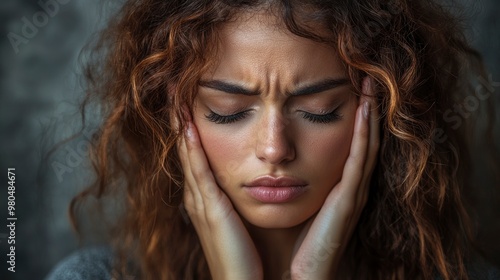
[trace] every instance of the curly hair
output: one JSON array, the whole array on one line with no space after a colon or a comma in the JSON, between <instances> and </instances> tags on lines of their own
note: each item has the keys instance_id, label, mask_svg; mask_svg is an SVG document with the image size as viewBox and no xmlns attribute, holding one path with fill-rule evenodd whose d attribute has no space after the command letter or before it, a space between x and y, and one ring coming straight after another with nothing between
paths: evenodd
<instances>
[{"instance_id":1,"label":"curly hair","mask_svg":"<svg viewBox=\"0 0 500 280\"><path fill-rule=\"evenodd\" d=\"M382 129L380 155L372 180L370 197L346 252L345 267L351 268L353 279L432 279L438 275L445 279L467 279L467 263L471 254L472 228L466 209L463 191L471 188L468 165L471 161L465 137L470 129L467 124L453 125L442 114L474 92L470 74L482 72L481 56L467 44L459 21L441 5L432 0L365 0L361 1L319 0L139 0L127 1L101 34L91 51L95 55L86 68L88 90L83 109L93 101L100 106L103 120L92 142L91 157L97 180L71 201L70 212L73 225L78 232L77 208L89 196L115 198L123 206L120 218L110 230L119 256L115 272L122 275L131 269L126 262L137 259L136 270L144 279L212 279L195 230L182 213L183 176L176 149L176 143L183 128L181 108L185 103L190 107L197 92L200 77L217 56L218 30L224 23L235 19L242 11L264 9L275 14L293 34L334 46L347 69L352 85L360 92L360 81L365 75L372 76L377 85L376 94L380 105ZM327 28L329 34L320 34L312 27L318 23ZM172 128L170 120L174 117L181 120L179 129Z\"/></svg>"}]
</instances>

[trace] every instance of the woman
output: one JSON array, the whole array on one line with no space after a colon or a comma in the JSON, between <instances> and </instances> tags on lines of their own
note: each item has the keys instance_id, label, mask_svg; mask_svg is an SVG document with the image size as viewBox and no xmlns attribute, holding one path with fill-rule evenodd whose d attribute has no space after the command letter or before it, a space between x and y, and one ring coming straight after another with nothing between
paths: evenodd
<instances>
[{"instance_id":1,"label":"woman","mask_svg":"<svg viewBox=\"0 0 500 280\"><path fill-rule=\"evenodd\" d=\"M476 52L468 46L455 19L434 1L224 1L220 0L166 1L128 1L103 35L95 49L104 53L105 63L89 66L89 100L96 99L103 108L104 122L96 135L93 156L98 181L72 201L71 212L77 230L76 206L90 195L100 198L114 198L123 203L122 219L114 224L114 265L111 273L115 278L136 277L142 279L418 279L474 279L471 226L468 221L463 192L471 187L466 169L469 162L464 135L468 128L466 124L455 127L442 114L471 92L467 76L481 69Z\"/></svg>"}]
</instances>

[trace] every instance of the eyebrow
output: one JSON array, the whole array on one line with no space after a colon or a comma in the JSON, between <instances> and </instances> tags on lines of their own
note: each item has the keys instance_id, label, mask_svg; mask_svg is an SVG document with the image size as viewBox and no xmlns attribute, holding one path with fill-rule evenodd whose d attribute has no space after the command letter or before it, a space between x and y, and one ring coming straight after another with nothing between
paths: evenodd
<instances>
[{"instance_id":1,"label":"eyebrow","mask_svg":"<svg viewBox=\"0 0 500 280\"><path fill-rule=\"evenodd\" d=\"M291 92L287 92L287 95L292 96L296 96L309 95L319 93L342 86L346 85L350 83L347 78L340 78L338 79L327 79L307 85L301 87ZM199 86L205 87L220 91L231 94L254 95L258 95L261 93L257 90L252 90L240 85L224 81L218 80L212 80L210 81L200 81Z\"/></svg>"}]
</instances>

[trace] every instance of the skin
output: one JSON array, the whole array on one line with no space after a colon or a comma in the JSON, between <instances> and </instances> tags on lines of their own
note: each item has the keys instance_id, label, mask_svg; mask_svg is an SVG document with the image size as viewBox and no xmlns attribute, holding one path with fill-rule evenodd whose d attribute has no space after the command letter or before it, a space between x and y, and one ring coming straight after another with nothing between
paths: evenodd
<instances>
[{"instance_id":1,"label":"skin","mask_svg":"<svg viewBox=\"0 0 500 280\"><path fill-rule=\"evenodd\" d=\"M367 199L369 179L373 170L378 147L378 124L374 101L369 98L373 93L370 78L364 78L363 89L366 96L357 98L347 80L345 71L333 48L291 34L278 24L275 18L267 14L255 14L225 25L221 30L218 63L203 76L184 138L179 145L179 152L185 175L184 205L199 235L213 279L281 279L289 273L293 279L330 279L337 274L337 267L349 239ZM292 176L307 182L306 193L291 202L277 204L263 203L252 198L241 187L261 175ZM217 123L207 117L213 112L223 116L245 111L244 115L232 123ZM326 80L345 81L299 96L289 96L313 85L323 84ZM335 111L338 117L325 122L312 122L307 113L321 115ZM220 87L220 82L235 85L248 94L234 94L234 88Z\"/></svg>"}]
</instances>

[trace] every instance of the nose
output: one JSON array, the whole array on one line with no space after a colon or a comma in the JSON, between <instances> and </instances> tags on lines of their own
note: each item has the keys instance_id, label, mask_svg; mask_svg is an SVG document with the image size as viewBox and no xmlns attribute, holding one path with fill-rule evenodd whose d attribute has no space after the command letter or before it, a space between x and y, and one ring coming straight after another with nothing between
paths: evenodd
<instances>
[{"instance_id":1,"label":"nose","mask_svg":"<svg viewBox=\"0 0 500 280\"><path fill-rule=\"evenodd\" d=\"M280 113L275 112L263 116L263 120L259 124L257 133L256 156L262 161L273 165L286 163L295 159L295 150L293 138L291 136L290 127L288 127L289 120L285 119Z\"/></svg>"}]
</instances>

